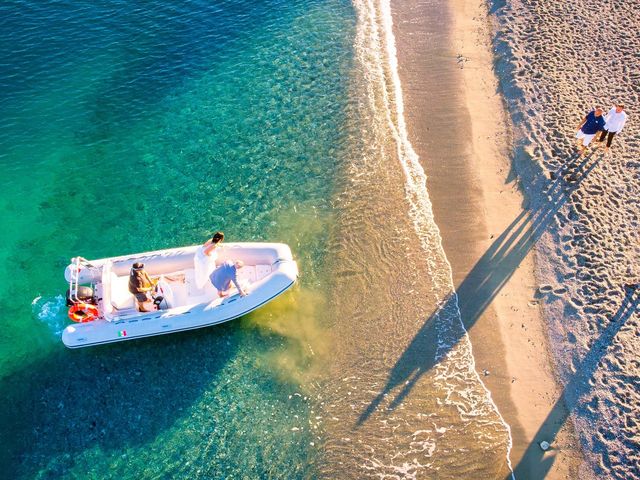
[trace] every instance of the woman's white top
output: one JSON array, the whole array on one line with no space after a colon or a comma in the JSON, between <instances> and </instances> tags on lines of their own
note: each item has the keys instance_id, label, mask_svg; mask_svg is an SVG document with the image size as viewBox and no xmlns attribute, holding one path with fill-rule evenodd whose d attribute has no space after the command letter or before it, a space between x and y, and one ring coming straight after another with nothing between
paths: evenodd
<instances>
[{"instance_id":1,"label":"woman's white top","mask_svg":"<svg viewBox=\"0 0 640 480\"><path fill-rule=\"evenodd\" d=\"M204 252L205 247L201 246L196 252L194 256L194 261L195 281L197 288L201 289L210 281L209 278L211 274L216 267L217 252L215 248L207 256Z\"/></svg>"},{"instance_id":2,"label":"woman's white top","mask_svg":"<svg viewBox=\"0 0 640 480\"><path fill-rule=\"evenodd\" d=\"M619 133L623 128L625 124L627 117L626 112L622 111L620 113L616 112L616 108L614 106L608 113L605 117L605 128L608 132L612 132Z\"/></svg>"}]
</instances>

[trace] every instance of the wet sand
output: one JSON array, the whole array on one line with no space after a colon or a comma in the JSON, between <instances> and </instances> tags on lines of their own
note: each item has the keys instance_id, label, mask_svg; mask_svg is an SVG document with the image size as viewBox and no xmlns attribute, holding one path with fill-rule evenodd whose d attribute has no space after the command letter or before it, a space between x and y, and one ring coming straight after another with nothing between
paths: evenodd
<instances>
[{"instance_id":1,"label":"wet sand","mask_svg":"<svg viewBox=\"0 0 640 480\"><path fill-rule=\"evenodd\" d=\"M513 445L511 460L519 478L575 478L580 460L580 453L572 434L573 428L560 404L556 403L561 391L554 377L551 357L547 346L546 329L536 292L538 286L534 274L534 246L536 238L531 228L531 217L514 167L512 130L498 87L491 47L492 33L485 5L475 1L448 2L407 0L393 4L394 24L410 139L424 166L436 220L441 231L445 250L452 267L464 322L471 336L477 368L512 431ZM541 460L537 441L555 439L554 449Z\"/></svg>"}]
</instances>

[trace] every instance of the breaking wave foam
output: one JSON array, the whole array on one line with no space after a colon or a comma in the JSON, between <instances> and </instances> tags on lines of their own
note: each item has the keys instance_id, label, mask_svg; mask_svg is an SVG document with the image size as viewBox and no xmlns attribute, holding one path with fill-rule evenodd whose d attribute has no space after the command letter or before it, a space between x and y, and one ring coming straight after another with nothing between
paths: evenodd
<instances>
[{"instance_id":1,"label":"breaking wave foam","mask_svg":"<svg viewBox=\"0 0 640 480\"><path fill-rule=\"evenodd\" d=\"M439 358L456 355L457 366L464 362L466 373L481 385L486 401L502 423L507 435L506 460L509 470L513 473L510 457L512 442L510 427L501 415L487 388L476 371L471 343L461 317L457 295L454 290L451 266L445 254L439 230L435 221L426 183L427 177L409 140L404 113L404 107L393 28L393 22L389 0L353 0L360 19L356 39L356 56L372 73L368 81L381 81L385 84L382 89L383 109L387 126L392 133L400 163L405 175L405 193L409 208L409 214L422 247L427 254L425 258L429 272L438 286L448 288L454 298L451 306L446 307L447 298L441 298L441 310L438 315L445 315L451 322L440 322L439 337ZM438 375L446 388L456 388L445 380L451 373L439 363ZM460 328L463 332L460 338L447 339L447 332L442 328ZM467 409L468 405L456 405L462 416L468 417L482 413ZM431 256L434 252L441 256L448 268L439 268ZM459 348L453 351L451 341L459 341ZM448 392L447 401L455 402L452 398L453 391ZM406 476L408 465L400 467Z\"/></svg>"},{"instance_id":2,"label":"breaking wave foam","mask_svg":"<svg viewBox=\"0 0 640 480\"><path fill-rule=\"evenodd\" d=\"M65 299L61 294L54 297L46 297L38 296L32 300L32 309L33 313L38 320L46 324L51 332L53 332L57 337L61 335L67 323L64 313Z\"/></svg>"}]
</instances>

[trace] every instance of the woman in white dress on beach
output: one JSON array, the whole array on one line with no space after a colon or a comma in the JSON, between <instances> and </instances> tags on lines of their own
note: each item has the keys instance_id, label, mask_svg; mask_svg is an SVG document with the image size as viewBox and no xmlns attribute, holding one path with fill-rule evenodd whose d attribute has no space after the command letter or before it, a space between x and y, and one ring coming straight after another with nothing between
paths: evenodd
<instances>
[{"instance_id":1,"label":"woman in white dress on beach","mask_svg":"<svg viewBox=\"0 0 640 480\"><path fill-rule=\"evenodd\" d=\"M217 251L215 251L224 238L224 233L219 231L195 252L194 259L195 281L197 288L202 289L209 280L210 275L216 267Z\"/></svg>"}]
</instances>

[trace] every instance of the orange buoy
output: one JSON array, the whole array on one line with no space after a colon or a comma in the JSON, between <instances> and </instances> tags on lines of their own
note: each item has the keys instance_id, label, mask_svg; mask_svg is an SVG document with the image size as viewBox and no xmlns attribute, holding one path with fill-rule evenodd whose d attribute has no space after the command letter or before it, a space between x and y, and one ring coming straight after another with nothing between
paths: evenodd
<instances>
[{"instance_id":1,"label":"orange buoy","mask_svg":"<svg viewBox=\"0 0 640 480\"><path fill-rule=\"evenodd\" d=\"M95 305L84 303L76 303L69 308L68 314L70 319L75 322L83 323L92 321L99 317L99 313L98 309Z\"/></svg>"}]
</instances>

